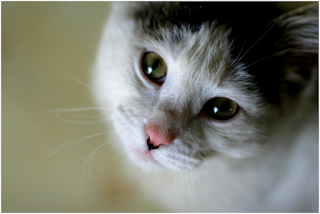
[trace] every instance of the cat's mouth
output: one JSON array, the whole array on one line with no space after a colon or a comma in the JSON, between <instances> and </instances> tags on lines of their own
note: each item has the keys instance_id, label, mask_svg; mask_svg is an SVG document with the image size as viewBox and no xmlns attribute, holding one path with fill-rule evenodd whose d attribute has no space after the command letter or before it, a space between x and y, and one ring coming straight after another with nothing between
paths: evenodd
<instances>
[{"instance_id":1,"label":"cat's mouth","mask_svg":"<svg viewBox=\"0 0 320 214\"><path fill-rule=\"evenodd\" d=\"M138 157L144 161L147 162L153 162L159 164L155 159L149 150L145 150L135 149L135 151Z\"/></svg>"},{"instance_id":2,"label":"cat's mouth","mask_svg":"<svg viewBox=\"0 0 320 214\"><path fill-rule=\"evenodd\" d=\"M134 151L135 155L137 158L135 158L135 161L139 160L137 161L141 163L139 164L143 164L143 168L147 170L151 169L149 170L159 169L159 170L164 168L163 164L160 163L155 159L150 151L151 150L143 150L135 148L133 151Z\"/></svg>"},{"instance_id":3,"label":"cat's mouth","mask_svg":"<svg viewBox=\"0 0 320 214\"><path fill-rule=\"evenodd\" d=\"M153 160L154 160L153 156L151 155L150 151L146 151L138 149L136 149L137 153L138 153L143 157Z\"/></svg>"}]
</instances>

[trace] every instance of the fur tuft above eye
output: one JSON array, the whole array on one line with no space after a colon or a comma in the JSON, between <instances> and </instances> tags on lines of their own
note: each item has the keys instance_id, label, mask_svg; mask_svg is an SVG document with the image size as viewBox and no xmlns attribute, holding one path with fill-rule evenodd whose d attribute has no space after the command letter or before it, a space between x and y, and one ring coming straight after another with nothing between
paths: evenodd
<instances>
[{"instance_id":1,"label":"fur tuft above eye","mask_svg":"<svg viewBox=\"0 0 320 214\"><path fill-rule=\"evenodd\" d=\"M144 73L150 80L158 84L162 84L165 80L165 79L167 72L167 67L164 61L157 53L149 51L148 51L146 52L145 52L142 58L141 65L143 66L141 66Z\"/></svg>"},{"instance_id":2,"label":"fur tuft above eye","mask_svg":"<svg viewBox=\"0 0 320 214\"><path fill-rule=\"evenodd\" d=\"M219 120L228 120L232 118L238 113L239 109L239 108L238 104L234 101L227 98L222 97L218 97L210 100L205 104L202 111L212 118Z\"/></svg>"}]
</instances>

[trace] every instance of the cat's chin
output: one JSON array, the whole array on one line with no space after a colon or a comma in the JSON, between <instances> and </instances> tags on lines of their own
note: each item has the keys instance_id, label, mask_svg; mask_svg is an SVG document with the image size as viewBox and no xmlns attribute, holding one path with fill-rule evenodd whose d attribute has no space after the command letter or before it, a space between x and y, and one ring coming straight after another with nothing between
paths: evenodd
<instances>
[{"instance_id":1,"label":"cat's chin","mask_svg":"<svg viewBox=\"0 0 320 214\"><path fill-rule=\"evenodd\" d=\"M153 156L149 150L143 150L135 148L132 148L129 153L129 157L134 164L147 171L162 171L167 170L167 168L153 157Z\"/></svg>"},{"instance_id":2,"label":"cat's chin","mask_svg":"<svg viewBox=\"0 0 320 214\"><path fill-rule=\"evenodd\" d=\"M144 170L147 171L157 171L161 172L166 171L180 171L186 169L191 169L197 166L201 162L193 162L189 164L183 165L179 164L179 165L172 164L170 161L166 161L167 159L163 154L159 153L161 151L156 151L150 150L152 151L136 148L131 148L128 152L129 157L132 163L138 166Z\"/></svg>"}]
</instances>

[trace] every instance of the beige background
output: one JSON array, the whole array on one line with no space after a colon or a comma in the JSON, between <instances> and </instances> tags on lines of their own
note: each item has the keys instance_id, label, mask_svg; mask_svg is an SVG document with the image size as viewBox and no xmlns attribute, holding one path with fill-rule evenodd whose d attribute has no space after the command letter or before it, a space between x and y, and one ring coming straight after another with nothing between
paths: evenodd
<instances>
[{"instance_id":1,"label":"beige background","mask_svg":"<svg viewBox=\"0 0 320 214\"><path fill-rule=\"evenodd\" d=\"M98 136L81 140L48 157L51 152L71 142L107 130L102 124L81 124L65 122L56 118L54 113L46 113L47 109L90 107L94 106L94 100L90 97L91 91L63 73L68 74L84 83L89 83L90 69L94 60L99 38L110 8L110 4L101 2L96 3L76 2L2 2L2 212L84 212L110 211L157 211L148 203L143 203L143 200L129 183L121 182L117 168L117 159L112 150L105 155L109 148L104 151L95 162L92 172L92 178L89 183L87 177L89 173L87 167L82 174L84 163L87 157L105 141L106 135ZM60 118L83 122L92 122L98 119L71 117L79 115L98 116L96 111L61 113Z\"/></svg>"},{"instance_id":2,"label":"beige background","mask_svg":"<svg viewBox=\"0 0 320 214\"><path fill-rule=\"evenodd\" d=\"M115 155L112 147L108 147L100 154L95 162L91 171L92 179L88 180L89 171L87 166L82 173L84 163L89 155L105 141L107 135L101 135L89 138L83 138L107 130L103 123L88 124L72 123L60 120L54 113L47 113L47 109L91 107L95 105L90 90L71 78L67 74L84 83L89 84L90 69L94 59L99 38L111 4L102 2L95 3L77 2L2 2L2 182L2 212L119 212L134 211L143 212L147 211L154 212L162 210L139 193L127 178L121 175L118 165L120 158ZM94 111L60 113L59 117L70 120L81 122L93 122L99 120L95 118L78 117L83 116L98 117L98 113ZM47 157L50 153L63 146L81 138L75 143L60 150L51 156Z\"/></svg>"}]
</instances>

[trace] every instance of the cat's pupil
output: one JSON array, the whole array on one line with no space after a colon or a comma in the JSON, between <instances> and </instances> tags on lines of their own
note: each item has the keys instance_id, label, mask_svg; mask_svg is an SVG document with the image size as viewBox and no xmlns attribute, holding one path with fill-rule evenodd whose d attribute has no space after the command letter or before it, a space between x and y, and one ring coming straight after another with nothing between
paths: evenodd
<instances>
[{"instance_id":1,"label":"cat's pupil","mask_svg":"<svg viewBox=\"0 0 320 214\"><path fill-rule=\"evenodd\" d=\"M157 68L159 65L160 61L158 60L157 60L153 63L152 68L152 70L158 69Z\"/></svg>"},{"instance_id":2,"label":"cat's pupil","mask_svg":"<svg viewBox=\"0 0 320 214\"><path fill-rule=\"evenodd\" d=\"M160 60L156 60L152 62L151 61L150 66L147 67L148 74L151 75L155 76L157 71L156 70L158 69L160 62ZM159 69L161 69L160 67Z\"/></svg>"},{"instance_id":3,"label":"cat's pupil","mask_svg":"<svg viewBox=\"0 0 320 214\"><path fill-rule=\"evenodd\" d=\"M223 101L225 102L222 102L220 106L219 111L225 113L232 112L233 110L231 106L231 103L227 101Z\"/></svg>"}]
</instances>

